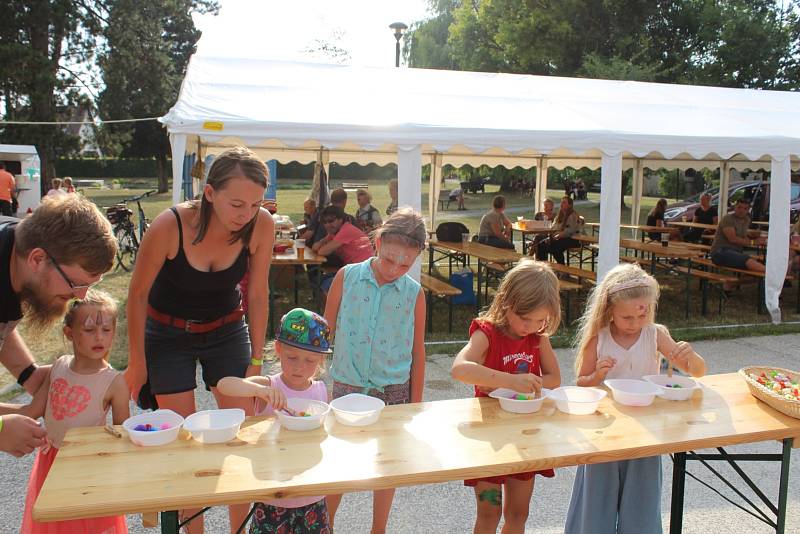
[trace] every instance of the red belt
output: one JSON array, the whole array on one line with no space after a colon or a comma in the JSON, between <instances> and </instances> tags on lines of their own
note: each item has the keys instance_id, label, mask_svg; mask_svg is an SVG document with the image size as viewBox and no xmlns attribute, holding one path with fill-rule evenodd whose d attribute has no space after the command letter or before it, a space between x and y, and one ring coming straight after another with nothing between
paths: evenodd
<instances>
[{"instance_id":1,"label":"red belt","mask_svg":"<svg viewBox=\"0 0 800 534\"><path fill-rule=\"evenodd\" d=\"M148 304L147 314L150 318L162 324L182 329L186 332L191 333L206 333L219 328L226 324L240 320L244 315L244 311L240 308L225 316L209 322L203 322L179 318L160 312Z\"/></svg>"}]
</instances>

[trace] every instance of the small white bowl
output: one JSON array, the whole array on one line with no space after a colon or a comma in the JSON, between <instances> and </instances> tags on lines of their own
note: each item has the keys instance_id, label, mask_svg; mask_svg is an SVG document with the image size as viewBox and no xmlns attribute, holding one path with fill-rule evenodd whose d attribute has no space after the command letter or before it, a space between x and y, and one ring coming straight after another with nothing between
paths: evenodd
<instances>
[{"instance_id":1,"label":"small white bowl","mask_svg":"<svg viewBox=\"0 0 800 534\"><path fill-rule=\"evenodd\" d=\"M385 406L385 402L380 399L357 393L352 393L330 401L330 406L337 420L341 423L350 426L366 426L375 423L378 419L382 410Z\"/></svg>"},{"instance_id":2,"label":"small white bowl","mask_svg":"<svg viewBox=\"0 0 800 534\"><path fill-rule=\"evenodd\" d=\"M674 375L670 378L665 375L648 375L643 377L644 379L658 387L660 391L658 395L665 399L679 401L688 400L699 387L698 383L692 378ZM673 385L679 385L679 388L667 387L668 384Z\"/></svg>"},{"instance_id":3,"label":"small white bowl","mask_svg":"<svg viewBox=\"0 0 800 534\"><path fill-rule=\"evenodd\" d=\"M175 440L178 436L181 427L184 422L184 418L172 410L164 409L144 413L130 417L123 422L123 426L132 442L137 445L142 446L157 446L167 444ZM135 426L149 424L159 429L164 424L170 425L170 429L151 431L139 431L135 430Z\"/></svg>"},{"instance_id":4,"label":"small white bowl","mask_svg":"<svg viewBox=\"0 0 800 534\"><path fill-rule=\"evenodd\" d=\"M596 410L601 400L607 395L606 391L594 388L574 386L562 386L554 390L549 393L549 398L555 401L558 409L563 412L574 415L586 415L593 414Z\"/></svg>"},{"instance_id":5,"label":"small white bowl","mask_svg":"<svg viewBox=\"0 0 800 534\"><path fill-rule=\"evenodd\" d=\"M278 417L283 427L289 430L300 431L312 430L321 426L326 416L330 412L330 407L327 403L311 399L293 398L287 398L287 406L295 413L302 412L312 414L309 416L292 416L283 411L276 411Z\"/></svg>"},{"instance_id":6,"label":"small white bowl","mask_svg":"<svg viewBox=\"0 0 800 534\"><path fill-rule=\"evenodd\" d=\"M501 408L506 411L514 413L533 413L538 411L542 406L544 399L548 397L550 390L542 388L540 399L534 399L532 394L527 394L504 388L499 388L490 392L488 396L499 400ZM530 399L522 400L517 398L518 395L523 395L530 396Z\"/></svg>"},{"instance_id":7,"label":"small white bowl","mask_svg":"<svg viewBox=\"0 0 800 534\"><path fill-rule=\"evenodd\" d=\"M187 417L184 423L184 428L191 433L193 438L198 441L204 443L221 443L229 441L235 438L241 425L245 418L245 414L244 410L237 408L232 409L227 409L209 410L197 412Z\"/></svg>"},{"instance_id":8,"label":"small white bowl","mask_svg":"<svg viewBox=\"0 0 800 534\"><path fill-rule=\"evenodd\" d=\"M660 388L649 382L643 380L633 379L607 379L604 383L612 392L615 401L626 406L649 406L654 400L655 396L661 392Z\"/></svg>"}]
</instances>

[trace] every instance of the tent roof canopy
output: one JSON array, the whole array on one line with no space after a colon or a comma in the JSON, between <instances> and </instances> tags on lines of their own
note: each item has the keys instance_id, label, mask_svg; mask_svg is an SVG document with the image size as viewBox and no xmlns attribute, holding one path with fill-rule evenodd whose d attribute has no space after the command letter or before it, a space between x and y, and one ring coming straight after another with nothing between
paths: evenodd
<instances>
[{"instance_id":1,"label":"tent roof canopy","mask_svg":"<svg viewBox=\"0 0 800 534\"><path fill-rule=\"evenodd\" d=\"M622 153L624 159L735 161L769 162L771 157L797 156L800 152L800 93L508 74L347 66L252 59L221 58L195 55L190 61L177 104L161 120L173 134L188 134L190 148L199 140L212 153L241 143L270 154L280 161L313 161L321 146L338 154L341 162L394 162L398 147L422 145L423 153L443 153L445 164L477 163L532 166L531 159L544 155L552 166L563 160L597 162L601 156Z\"/></svg>"}]
</instances>

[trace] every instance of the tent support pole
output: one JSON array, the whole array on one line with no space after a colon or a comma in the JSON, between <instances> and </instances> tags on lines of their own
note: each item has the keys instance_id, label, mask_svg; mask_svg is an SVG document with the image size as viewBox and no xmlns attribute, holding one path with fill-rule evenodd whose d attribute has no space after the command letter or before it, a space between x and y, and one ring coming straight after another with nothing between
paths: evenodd
<instances>
[{"instance_id":1,"label":"tent support pole","mask_svg":"<svg viewBox=\"0 0 800 534\"><path fill-rule=\"evenodd\" d=\"M184 158L187 142L187 136L184 134L170 134L170 140L172 155L172 169L173 173L172 196L172 204L176 205L182 200L181 195L183 178Z\"/></svg>"},{"instance_id":2,"label":"tent support pole","mask_svg":"<svg viewBox=\"0 0 800 534\"><path fill-rule=\"evenodd\" d=\"M727 213L727 209L729 193L730 172L729 163L723 160L719 163L720 173L720 182L719 197L718 212L720 220Z\"/></svg>"},{"instance_id":3,"label":"tent support pole","mask_svg":"<svg viewBox=\"0 0 800 534\"><path fill-rule=\"evenodd\" d=\"M422 156L421 145L413 145L411 146L398 146L397 154L398 158L398 206L409 206L417 211L421 211L421 182ZM418 257L414 265L409 271L409 275L413 278L418 281L420 277L421 267L421 257Z\"/></svg>"},{"instance_id":4,"label":"tent support pole","mask_svg":"<svg viewBox=\"0 0 800 534\"><path fill-rule=\"evenodd\" d=\"M641 203L643 192L643 180L644 168L642 164L642 160L637 158L634 162L633 171L632 196L632 200L630 224L635 226L639 224L640 217ZM631 232L634 240L638 238L638 231L634 229Z\"/></svg>"},{"instance_id":5,"label":"tent support pole","mask_svg":"<svg viewBox=\"0 0 800 534\"><path fill-rule=\"evenodd\" d=\"M786 154L781 160L773 156L771 164L770 189L770 222L766 262L765 303L774 324L781 323L781 313L779 299L785 278L789 255L790 197L791 181L790 156Z\"/></svg>"},{"instance_id":6,"label":"tent support pole","mask_svg":"<svg viewBox=\"0 0 800 534\"><path fill-rule=\"evenodd\" d=\"M619 242L620 238L619 229L621 209L621 188L622 158L620 153L611 155L603 154L602 158L599 250L597 269L597 283L614 267L619 263Z\"/></svg>"},{"instance_id":7,"label":"tent support pole","mask_svg":"<svg viewBox=\"0 0 800 534\"><path fill-rule=\"evenodd\" d=\"M429 228L434 231L436 227L436 218L438 211L438 200L441 189L442 177L442 155L436 152L431 155L431 163L428 206L429 216Z\"/></svg>"}]
</instances>

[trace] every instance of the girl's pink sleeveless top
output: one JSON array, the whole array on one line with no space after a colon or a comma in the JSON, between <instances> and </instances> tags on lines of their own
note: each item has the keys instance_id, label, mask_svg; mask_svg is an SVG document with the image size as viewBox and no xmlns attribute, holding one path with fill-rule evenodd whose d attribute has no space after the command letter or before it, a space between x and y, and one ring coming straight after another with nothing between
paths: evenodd
<instances>
[{"instance_id":1,"label":"girl's pink sleeveless top","mask_svg":"<svg viewBox=\"0 0 800 534\"><path fill-rule=\"evenodd\" d=\"M64 355L54 362L50 374L50 386L44 420L49 442L57 448L61 447L63 440L68 429L83 426L105 426L109 407L103 405L105 393L119 372L109 366L99 372L88 375L80 374L71 370L70 366L74 355Z\"/></svg>"}]
</instances>

